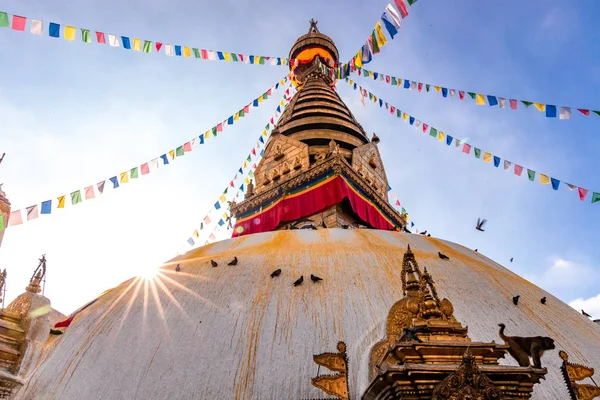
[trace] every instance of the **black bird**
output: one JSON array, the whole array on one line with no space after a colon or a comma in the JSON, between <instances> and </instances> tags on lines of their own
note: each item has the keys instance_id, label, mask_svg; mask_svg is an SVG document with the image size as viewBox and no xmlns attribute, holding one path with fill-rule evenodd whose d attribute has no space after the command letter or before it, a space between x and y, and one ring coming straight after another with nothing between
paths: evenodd
<instances>
[{"instance_id":1,"label":"black bird","mask_svg":"<svg viewBox=\"0 0 600 400\"><path fill-rule=\"evenodd\" d=\"M313 282L317 282L323 280L323 279L319 277L312 274L311 273L310 277Z\"/></svg>"},{"instance_id":2,"label":"black bird","mask_svg":"<svg viewBox=\"0 0 600 400\"><path fill-rule=\"evenodd\" d=\"M231 262L228 263L229 266L233 266L237 265L238 261L237 257L235 255L234 258Z\"/></svg>"},{"instance_id":3,"label":"black bird","mask_svg":"<svg viewBox=\"0 0 600 400\"><path fill-rule=\"evenodd\" d=\"M540 301L542 305L543 304L546 304L546 297L542 297Z\"/></svg>"},{"instance_id":4,"label":"black bird","mask_svg":"<svg viewBox=\"0 0 600 400\"><path fill-rule=\"evenodd\" d=\"M478 252L478 249L473 250L476 252Z\"/></svg>"},{"instance_id":5,"label":"black bird","mask_svg":"<svg viewBox=\"0 0 600 400\"><path fill-rule=\"evenodd\" d=\"M422 235L426 235L427 234L427 230L424 231L419 233Z\"/></svg>"},{"instance_id":6,"label":"black bird","mask_svg":"<svg viewBox=\"0 0 600 400\"><path fill-rule=\"evenodd\" d=\"M483 226L487 220L485 219L479 219L478 217L478 223L477 221L476 229L483 232L484 231Z\"/></svg>"},{"instance_id":7,"label":"black bird","mask_svg":"<svg viewBox=\"0 0 600 400\"><path fill-rule=\"evenodd\" d=\"M513 261L513 257L511 257L510 260L511 264Z\"/></svg>"},{"instance_id":8,"label":"black bird","mask_svg":"<svg viewBox=\"0 0 600 400\"><path fill-rule=\"evenodd\" d=\"M212 260L211 261L211 266L213 267L217 267L218 265L218 263L216 261Z\"/></svg>"},{"instance_id":9,"label":"black bird","mask_svg":"<svg viewBox=\"0 0 600 400\"><path fill-rule=\"evenodd\" d=\"M175 271L179 272L180 270L180 264L177 264L176 268L175 266Z\"/></svg>"},{"instance_id":10,"label":"black bird","mask_svg":"<svg viewBox=\"0 0 600 400\"><path fill-rule=\"evenodd\" d=\"M429 234L427 234L427 237L431 237L431 235Z\"/></svg>"},{"instance_id":11,"label":"black bird","mask_svg":"<svg viewBox=\"0 0 600 400\"><path fill-rule=\"evenodd\" d=\"M445 255L440 252L438 252L439 258L445 260L449 260L449 257Z\"/></svg>"},{"instance_id":12,"label":"black bird","mask_svg":"<svg viewBox=\"0 0 600 400\"><path fill-rule=\"evenodd\" d=\"M296 280L293 284L295 286L301 285L302 284L304 279L303 280L303 276L300 277L300 278Z\"/></svg>"},{"instance_id":13,"label":"black bird","mask_svg":"<svg viewBox=\"0 0 600 400\"><path fill-rule=\"evenodd\" d=\"M270 274L271 278L276 277L280 275L282 271L281 269L277 269Z\"/></svg>"},{"instance_id":14,"label":"black bird","mask_svg":"<svg viewBox=\"0 0 600 400\"><path fill-rule=\"evenodd\" d=\"M583 310L581 310L582 314L587 317L590 318L592 318L592 316L587 313Z\"/></svg>"},{"instance_id":15,"label":"black bird","mask_svg":"<svg viewBox=\"0 0 600 400\"><path fill-rule=\"evenodd\" d=\"M518 296L514 296L513 298L513 302L516 306L517 305L520 297L520 295L516 295Z\"/></svg>"}]
</instances>

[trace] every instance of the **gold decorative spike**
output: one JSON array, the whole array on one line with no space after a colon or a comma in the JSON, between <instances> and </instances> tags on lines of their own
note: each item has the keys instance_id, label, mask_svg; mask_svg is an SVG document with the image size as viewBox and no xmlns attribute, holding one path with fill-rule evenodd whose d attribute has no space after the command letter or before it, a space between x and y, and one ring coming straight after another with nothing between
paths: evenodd
<instances>
[{"instance_id":1,"label":"gold decorative spike","mask_svg":"<svg viewBox=\"0 0 600 400\"><path fill-rule=\"evenodd\" d=\"M569 357L567 353L561 350L559 354L563 361L561 368L562 373L570 393L572 400L591 400L597 397L600 397L600 389L597 385L583 384L575 383L589 377L595 384L593 378L594 372L594 368L578 364L571 363L568 361Z\"/></svg>"},{"instance_id":2,"label":"gold decorative spike","mask_svg":"<svg viewBox=\"0 0 600 400\"><path fill-rule=\"evenodd\" d=\"M346 347L345 343L340 341L337 346L339 353L324 353L313 356L314 361L319 365L340 373L333 375L322 375L311 379L312 385L331 395L335 396L340 399L347 400L349 399L349 392L347 380L348 370L348 364L347 360Z\"/></svg>"},{"instance_id":3,"label":"gold decorative spike","mask_svg":"<svg viewBox=\"0 0 600 400\"><path fill-rule=\"evenodd\" d=\"M468 348L466 352L463 356L463 360L456 372L448 376L437 385L433 392L432 400L493 400L501 398L501 393L491 380L479 370L475 363L475 358Z\"/></svg>"},{"instance_id":4,"label":"gold decorative spike","mask_svg":"<svg viewBox=\"0 0 600 400\"><path fill-rule=\"evenodd\" d=\"M26 292L36 293L36 294L41 292L41 288L40 284L45 276L46 272L46 259L44 254L40 260L37 268L36 268L28 286L26 288Z\"/></svg>"},{"instance_id":5,"label":"gold decorative spike","mask_svg":"<svg viewBox=\"0 0 600 400\"><path fill-rule=\"evenodd\" d=\"M2 298L4 286L6 281L6 279L7 273L5 268L0 274L0 302L2 302Z\"/></svg>"},{"instance_id":6,"label":"gold decorative spike","mask_svg":"<svg viewBox=\"0 0 600 400\"><path fill-rule=\"evenodd\" d=\"M315 20L311 18L310 22L309 20L310 26L308 34L309 33L319 33L317 26L318 21L315 21Z\"/></svg>"}]
</instances>

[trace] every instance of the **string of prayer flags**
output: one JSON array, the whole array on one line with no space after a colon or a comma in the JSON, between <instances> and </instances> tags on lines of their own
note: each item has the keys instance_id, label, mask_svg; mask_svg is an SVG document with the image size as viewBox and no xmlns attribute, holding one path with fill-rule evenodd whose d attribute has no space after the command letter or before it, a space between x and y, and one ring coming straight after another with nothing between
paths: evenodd
<instances>
[{"instance_id":1,"label":"string of prayer flags","mask_svg":"<svg viewBox=\"0 0 600 400\"><path fill-rule=\"evenodd\" d=\"M115 35L83 28L78 28L68 25L63 26L59 24L15 15L10 15L5 12L0 12L0 28L9 27L15 31L26 31L27 20L30 24L30 34L43 35L47 32L48 37L58 38L62 36L65 40L74 41L80 36L82 43L92 43L94 37L97 44L108 44L109 46L146 53L159 53L163 47L165 55L187 58L192 58L207 60L278 66L283 65L295 65L298 61L282 57L273 57L249 55L230 52L208 50L179 45L163 44L164 42L145 40L131 36ZM108 43L106 38L108 35Z\"/></svg>"},{"instance_id":2,"label":"string of prayer flags","mask_svg":"<svg viewBox=\"0 0 600 400\"><path fill-rule=\"evenodd\" d=\"M148 174L153 170L158 169L160 165L168 165L176 158L183 156L210 138L212 133L217 137L217 127L221 125L221 131L229 118L223 122L216 125L211 129L195 137L189 141L151 160L115 175L107 179L112 184L112 188L116 189L132 180ZM83 191L83 196L81 190L70 192L68 199L70 199L70 205L74 206L86 200L91 200L104 193L106 179L95 184L86 186ZM28 221L39 218L39 214L28 211L37 205L14 211L13 211L9 220L9 226L19 225L23 223L22 212L26 216ZM258 97L268 99L279 86L283 86L289 79L289 74ZM41 203L41 214L51 214L54 208L52 207L53 199ZM66 203L65 199L67 195L62 195L56 198L56 209L65 208ZM247 105L234 115L238 115L246 109L244 115L248 113L253 106ZM289 92L284 93L286 99Z\"/></svg>"},{"instance_id":3,"label":"string of prayer flags","mask_svg":"<svg viewBox=\"0 0 600 400\"><path fill-rule=\"evenodd\" d=\"M219 197L211 209L206 215L200 225L199 229L195 229L193 233L187 240L187 244L192 247L202 242L199 238L199 231L203 231L214 220L216 223L214 228L204 243L205 245L216 239L215 233L227 222L228 224L226 230L232 229L231 216L229 209L229 203L227 199L229 192L229 187L235 188L240 181L242 182L237 191L230 199L235 199L246 190L244 184L248 184L253 176L258 164L264 153L264 148L272 130L281 114L282 109L278 106L273 116L265 127L256 144L250 152L247 158L243 161L243 166L238 169L233 178ZM291 92L289 89L285 91L282 101L284 110L286 108L296 92ZM211 220L210 216L213 215L215 210L219 210L223 207L228 208L221 217L215 217ZM267 141L260 140L267 131ZM261 149L260 153L256 153L256 149ZM248 170L244 177L244 170Z\"/></svg>"},{"instance_id":4,"label":"string of prayer flags","mask_svg":"<svg viewBox=\"0 0 600 400\"><path fill-rule=\"evenodd\" d=\"M530 181L534 182L537 173L540 184L548 184L552 186L553 190L558 190L560 186L561 180L525 167L510 161L504 160L504 170L509 171L513 167L514 175L521 176L524 169L527 169L527 176ZM395 113L391 110L390 115L400 118L406 122L407 120L419 130L421 130L420 126L422 126L422 132L425 134L429 131L430 136L437 138L440 132L435 128L420 120L400 110L379 98L386 106L387 109L396 111ZM493 155L492 153L483 151L462 140L462 141L453 138L446 140L447 146L451 144L452 139L456 140L456 147L461 148L463 153L470 154L472 149L474 149L473 154L475 158L482 159L481 155L483 152L483 162L493 162L495 167L499 167L502 160L499 156ZM583 202L589 190L564 182L570 190L578 189L578 193L581 201ZM369 98L377 99L378 97L358 85L355 85L353 81L345 79L355 90L361 90L363 94L368 93ZM592 192L591 203L600 202L600 192Z\"/></svg>"},{"instance_id":5,"label":"string of prayer flags","mask_svg":"<svg viewBox=\"0 0 600 400\"><path fill-rule=\"evenodd\" d=\"M561 120L570 120L572 115L572 109L577 110L579 114L587 117L593 114L600 117L600 110L593 110L573 107L561 106L508 98L455 89L449 89L442 86L418 82L405 78L391 76L377 72L367 70L357 65L356 67L358 75L372 78L393 86L414 91L423 92L424 87L426 92L433 92L440 93L443 98L454 98L458 92L459 100L463 101L468 98L475 100L475 104L503 109L517 110L520 102L526 109L531 106L549 118L557 118ZM507 109L507 98L509 107Z\"/></svg>"}]
</instances>

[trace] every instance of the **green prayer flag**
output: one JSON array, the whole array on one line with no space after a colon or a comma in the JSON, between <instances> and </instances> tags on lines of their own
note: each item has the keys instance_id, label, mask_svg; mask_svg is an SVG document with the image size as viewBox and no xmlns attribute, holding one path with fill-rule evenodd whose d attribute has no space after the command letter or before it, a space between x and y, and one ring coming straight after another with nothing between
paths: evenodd
<instances>
[{"instance_id":1,"label":"green prayer flag","mask_svg":"<svg viewBox=\"0 0 600 400\"><path fill-rule=\"evenodd\" d=\"M130 177L133 179L138 178L138 167L135 167L130 170Z\"/></svg>"},{"instance_id":2,"label":"green prayer flag","mask_svg":"<svg viewBox=\"0 0 600 400\"><path fill-rule=\"evenodd\" d=\"M4 12L0 12L0 27L8 27L9 25L9 21L8 14Z\"/></svg>"},{"instance_id":3,"label":"green prayer flag","mask_svg":"<svg viewBox=\"0 0 600 400\"><path fill-rule=\"evenodd\" d=\"M528 101L522 101L524 100L520 101L527 107L531 106L533 103Z\"/></svg>"},{"instance_id":4,"label":"green prayer flag","mask_svg":"<svg viewBox=\"0 0 600 400\"><path fill-rule=\"evenodd\" d=\"M223 193L225 196L228 192L228 189L227 187Z\"/></svg>"},{"instance_id":5,"label":"green prayer flag","mask_svg":"<svg viewBox=\"0 0 600 400\"><path fill-rule=\"evenodd\" d=\"M76 205L78 203L82 202L82 199L80 190L76 190L78 191L73 192L70 194L72 202L72 205Z\"/></svg>"},{"instance_id":6,"label":"green prayer flag","mask_svg":"<svg viewBox=\"0 0 600 400\"><path fill-rule=\"evenodd\" d=\"M397 117L400 118L401 116L401 110L399 109L397 109Z\"/></svg>"},{"instance_id":7,"label":"green prayer flag","mask_svg":"<svg viewBox=\"0 0 600 400\"><path fill-rule=\"evenodd\" d=\"M370 91L369 93L369 99L372 100L373 99L373 95Z\"/></svg>"},{"instance_id":8,"label":"green prayer flag","mask_svg":"<svg viewBox=\"0 0 600 400\"><path fill-rule=\"evenodd\" d=\"M237 55L238 54L232 53L231 54L232 61L237 62L239 61Z\"/></svg>"},{"instance_id":9,"label":"green prayer flag","mask_svg":"<svg viewBox=\"0 0 600 400\"><path fill-rule=\"evenodd\" d=\"M251 162L251 155L248 155L247 160L249 162Z\"/></svg>"},{"instance_id":10,"label":"green prayer flag","mask_svg":"<svg viewBox=\"0 0 600 400\"><path fill-rule=\"evenodd\" d=\"M404 214L408 214L407 213L404 207L403 206L401 212L404 216Z\"/></svg>"},{"instance_id":11,"label":"green prayer flag","mask_svg":"<svg viewBox=\"0 0 600 400\"><path fill-rule=\"evenodd\" d=\"M3 217L4 216L0 215L0 232L4 230L5 226L4 225Z\"/></svg>"},{"instance_id":12,"label":"green prayer flag","mask_svg":"<svg viewBox=\"0 0 600 400\"><path fill-rule=\"evenodd\" d=\"M475 99L476 97L476 93L471 92L467 92L472 99Z\"/></svg>"},{"instance_id":13,"label":"green prayer flag","mask_svg":"<svg viewBox=\"0 0 600 400\"><path fill-rule=\"evenodd\" d=\"M426 91L429 92L430 90L430 85L428 84L426 84Z\"/></svg>"},{"instance_id":14,"label":"green prayer flag","mask_svg":"<svg viewBox=\"0 0 600 400\"><path fill-rule=\"evenodd\" d=\"M259 64L265 64L265 58L261 56L259 59Z\"/></svg>"},{"instance_id":15,"label":"green prayer flag","mask_svg":"<svg viewBox=\"0 0 600 400\"><path fill-rule=\"evenodd\" d=\"M176 155L177 157L182 156L184 156L184 150L183 145L176 148Z\"/></svg>"},{"instance_id":16,"label":"green prayer flag","mask_svg":"<svg viewBox=\"0 0 600 400\"><path fill-rule=\"evenodd\" d=\"M600 193L593 192L593 194L591 202L594 203L600 201Z\"/></svg>"},{"instance_id":17,"label":"green prayer flag","mask_svg":"<svg viewBox=\"0 0 600 400\"><path fill-rule=\"evenodd\" d=\"M265 130L268 130L266 131L270 130L270 123L265 126Z\"/></svg>"},{"instance_id":18,"label":"green prayer flag","mask_svg":"<svg viewBox=\"0 0 600 400\"><path fill-rule=\"evenodd\" d=\"M530 181L534 181L535 177L535 171L528 169L527 168L528 176L528 177Z\"/></svg>"},{"instance_id":19,"label":"green prayer flag","mask_svg":"<svg viewBox=\"0 0 600 400\"><path fill-rule=\"evenodd\" d=\"M86 43L90 43L92 42L90 34L90 30L88 29L81 28L82 36L82 41Z\"/></svg>"},{"instance_id":20,"label":"green prayer flag","mask_svg":"<svg viewBox=\"0 0 600 400\"><path fill-rule=\"evenodd\" d=\"M151 53L152 51L152 41L144 40L143 52L147 53Z\"/></svg>"},{"instance_id":21,"label":"green prayer flag","mask_svg":"<svg viewBox=\"0 0 600 400\"><path fill-rule=\"evenodd\" d=\"M201 54L199 50L197 48L193 48L193 50L195 58L201 58Z\"/></svg>"},{"instance_id":22,"label":"green prayer flag","mask_svg":"<svg viewBox=\"0 0 600 400\"><path fill-rule=\"evenodd\" d=\"M215 136L216 138L217 134L217 129L218 128L214 127L213 126L212 131L213 136Z\"/></svg>"},{"instance_id":23,"label":"green prayer flag","mask_svg":"<svg viewBox=\"0 0 600 400\"><path fill-rule=\"evenodd\" d=\"M268 93L264 93L262 96L263 100L267 100L268 98Z\"/></svg>"},{"instance_id":24,"label":"green prayer flag","mask_svg":"<svg viewBox=\"0 0 600 400\"><path fill-rule=\"evenodd\" d=\"M481 150L477 148L474 148L474 154L476 158L480 158L481 154Z\"/></svg>"},{"instance_id":25,"label":"green prayer flag","mask_svg":"<svg viewBox=\"0 0 600 400\"><path fill-rule=\"evenodd\" d=\"M600 116L600 111L592 110L592 112L593 112L599 116Z\"/></svg>"},{"instance_id":26,"label":"green prayer flag","mask_svg":"<svg viewBox=\"0 0 600 400\"><path fill-rule=\"evenodd\" d=\"M245 115L244 110L242 109L238 112L239 116L240 117L244 117Z\"/></svg>"},{"instance_id":27,"label":"green prayer flag","mask_svg":"<svg viewBox=\"0 0 600 400\"><path fill-rule=\"evenodd\" d=\"M437 129L432 127L431 126L430 132L430 136L435 137L437 137L438 133Z\"/></svg>"},{"instance_id":28,"label":"green prayer flag","mask_svg":"<svg viewBox=\"0 0 600 400\"><path fill-rule=\"evenodd\" d=\"M407 0L408 4L411 6L418 0Z\"/></svg>"},{"instance_id":29,"label":"green prayer flag","mask_svg":"<svg viewBox=\"0 0 600 400\"><path fill-rule=\"evenodd\" d=\"M249 170L248 176L251 178L255 177L254 176L254 172L251 170L250 172Z\"/></svg>"},{"instance_id":30,"label":"green prayer flag","mask_svg":"<svg viewBox=\"0 0 600 400\"><path fill-rule=\"evenodd\" d=\"M380 51L379 44L378 44L375 30L373 30L372 35L373 50L373 54L379 53Z\"/></svg>"},{"instance_id":31,"label":"green prayer flag","mask_svg":"<svg viewBox=\"0 0 600 400\"><path fill-rule=\"evenodd\" d=\"M392 85L396 86L397 85L397 81L395 77L391 77L391 85Z\"/></svg>"}]
</instances>

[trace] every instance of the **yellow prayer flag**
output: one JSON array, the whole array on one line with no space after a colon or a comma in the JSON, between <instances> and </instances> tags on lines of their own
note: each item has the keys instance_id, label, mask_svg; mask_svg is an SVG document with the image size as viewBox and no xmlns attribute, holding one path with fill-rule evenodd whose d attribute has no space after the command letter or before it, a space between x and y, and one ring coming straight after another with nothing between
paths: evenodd
<instances>
[{"instance_id":1,"label":"yellow prayer flag","mask_svg":"<svg viewBox=\"0 0 600 400\"><path fill-rule=\"evenodd\" d=\"M548 176L543 174L539 174L540 178L540 183L543 184L550 184L550 180Z\"/></svg>"},{"instance_id":2,"label":"yellow prayer flag","mask_svg":"<svg viewBox=\"0 0 600 400\"><path fill-rule=\"evenodd\" d=\"M406 221L409 221L410 217L409 218L409 214L404 214Z\"/></svg>"},{"instance_id":3,"label":"yellow prayer flag","mask_svg":"<svg viewBox=\"0 0 600 400\"><path fill-rule=\"evenodd\" d=\"M403 120L406 121L408 120L409 116L409 115L405 113L401 113L403 114Z\"/></svg>"},{"instance_id":4,"label":"yellow prayer flag","mask_svg":"<svg viewBox=\"0 0 600 400\"><path fill-rule=\"evenodd\" d=\"M243 166L244 169L247 168L247 163L248 162L244 161Z\"/></svg>"},{"instance_id":5,"label":"yellow prayer flag","mask_svg":"<svg viewBox=\"0 0 600 400\"><path fill-rule=\"evenodd\" d=\"M210 131L206 131L204 135L205 140L206 139L209 139L210 137Z\"/></svg>"},{"instance_id":6,"label":"yellow prayer flag","mask_svg":"<svg viewBox=\"0 0 600 400\"><path fill-rule=\"evenodd\" d=\"M384 35L382 31L381 24L382 23L378 22L376 24L376 28L378 43L380 47L384 46L387 42L387 40Z\"/></svg>"},{"instance_id":7,"label":"yellow prayer flag","mask_svg":"<svg viewBox=\"0 0 600 400\"><path fill-rule=\"evenodd\" d=\"M76 32L76 28L71 26L66 26L65 29L64 34L64 38L67 40L75 40Z\"/></svg>"},{"instance_id":8,"label":"yellow prayer flag","mask_svg":"<svg viewBox=\"0 0 600 400\"><path fill-rule=\"evenodd\" d=\"M437 92L441 92L441 87L438 86L434 86L435 91Z\"/></svg>"},{"instance_id":9,"label":"yellow prayer flag","mask_svg":"<svg viewBox=\"0 0 600 400\"><path fill-rule=\"evenodd\" d=\"M397 85L398 87L402 86L402 79L400 78L399 77L397 81Z\"/></svg>"},{"instance_id":10,"label":"yellow prayer flag","mask_svg":"<svg viewBox=\"0 0 600 400\"><path fill-rule=\"evenodd\" d=\"M129 182L129 178L128 171L127 171L120 173L120 183L127 183Z\"/></svg>"},{"instance_id":11,"label":"yellow prayer flag","mask_svg":"<svg viewBox=\"0 0 600 400\"><path fill-rule=\"evenodd\" d=\"M168 154L170 155L171 159L174 159L175 157L175 150L170 150Z\"/></svg>"},{"instance_id":12,"label":"yellow prayer flag","mask_svg":"<svg viewBox=\"0 0 600 400\"><path fill-rule=\"evenodd\" d=\"M236 112L234 115L234 121L238 121L239 119L239 112Z\"/></svg>"},{"instance_id":13,"label":"yellow prayer flag","mask_svg":"<svg viewBox=\"0 0 600 400\"><path fill-rule=\"evenodd\" d=\"M259 97L258 98L258 103L262 103L263 101L263 97L261 96Z\"/></svg>"},{"instance_id":14,"label":"yellow prayer flag","mask_svg":"<svg viewBox=\"0 0 600 400\"><path fill-rule=\"evenodd\" d=\"M284 85L285 81L283 80L281 80L280 83L280 85Z\"/></svg>"},{"instance_id":15,"label":"yellow prayer flag","mask_svg":"<svg viewBox=\"0 0 600 400\"><path fill-rule=\"evenodd\" d=\"M184 57L189 57L187 58L191 57L191 49L188 47L184 47L183 50L184 50L183 55L184 53Z\"/></svg>"},{"instance_id":16,"label":"yellow prayer flag","mask_svg":"<svg viewBox=\"0 0 600 400\"><path fill-rule=\"evenodd\" d=\"M485 152L484 153L484 162L490 162L492 161L492 157L491 153Z\"/></svg>"},{"instance_id":17,"label":"yellow prayer flag","mask_svg":"<svg viewBox=\"0 0 600 400\"><path fill-rule=\"evenodd\" d=\"M135 38L133 40L133 50L137 51L141 51L141 41L142 40Z\"/></svg>"},{"instance_id":18,"label":"yellow prayer flag","mask_svg":"<svg viewBox=\"0 0 600 400\"><path fill-rule=\"evenodd\" d=\"M354 81L353 80L349 80L349 84L352 85L354 84Z\"/></svg>"},{"instance_id":19,"label":"yellow prayer flag","mask_svg":"<svg viewBox=\"0 0 600 400\"><path fill-rule=\"evenodd\" d=\"M374 103L377 103L377 97L375 96L373 96L373 99Z\"/></svg>"},{"instance_id":20,"label":"yellow prayer flag","mask_svg":"<svg viewBox=\"0 0 600 400\"><path fill-rule=\"evenodd\" d=\"M267 135L267 131L265 129L262 134L264 134L262 135L266 137Z\"/></svg>"},{"instance_id":21,"label":"yellow prayer flag","mask_svg":"<svg viewBox=\"0 0 600 400\"><path fill-rule=\"evenodd\" d=\"M285 104L283 100L281 100L280 105L283 106L285 105L283 104Z\"/></svg>"},{"instance_id":22,"label":"yellow prayer flag","mask_svg":"<svg viewBox=\"0 0 600 400\"><path fill-rule=\"evenodd\" d=\"M194 236L195 237L199 237L199 233L198 230L195 230L193 234Z\"/></svg>"},{"instance_id":23,"label":"yellow prayer flag","mask_svg":"<svg viewBox=\"0 0 600 400\"><path fill-rule=\"evenodd\" d=\"M247 176L245 179L245 183L248 184L250 183L249 179Z\"/></svg>"},{"instance_id":24,"label":"yellow prayer flag","mask_svg":"<svg viewBox=\"0 0 600 400\"><path fill-rule=\"evenodd\" d=\"M545 104L537 103L533 103L536 108L541 112L544 112L545 110L545 106L546 108Z\"/></svg>"},{"instance_id":25,"label":"yellow prayer flag","mask_svg":"<svg viewBox=\"0 0 600 400\"><path fill-rule=\"evenodd\" d=\"M445 135L442 131L439 131L438 134L438 140L441 142L443 142Z\"/></svg>"},{"instance_id":26,"label":"yellow prayer flag","mask_svg":"<svg viewBox=\"0 0 600 400\"><path fill-rule=\"evenodd\" d=\"M220 202L222 203L226 202L226 198L224 194L222 194L219 199Z\"/></svg>"},{"instance_id":27,"label":"yellow prayer flag","mask_svg":"<svg viewBox=\"0 0 600 400\"><path fill-rule=\"evenodd\" d=\"M355 66L359 68L360 68L363 66L362 59L362 47L356 55L355 60Z\"/></svg>"},{"instance_id":28,"label":"yellow prayer flag","mask_svg":"<svg viewBox=\"0 0 600 400\"><path fill-rule=\"evenodd\" d=\"M485 99L483 94L476 94L476 104L479 105L485 105Z\"/></svg>"},{"instance_id":29,"label":"yellow prayer flag","mask_svg":"<svg viewBox=\"0 0 600 400\"><path fill-rule=\"evenodd\" d=\"M57 208L64 208L65 202L65 195L63 195L57 198L58 202Z\"/></svg>"},{"instance_id":30,"label":"yellow prayer flag","mask_svg":"<svg viewBox=\"0 0 600 400\"><path fill-rule=\"evenodd\" d=\"M231 53L227 52L223 52L224 57L225 61L230 62L231 60Z\"/></svg>"}]
</instances>

